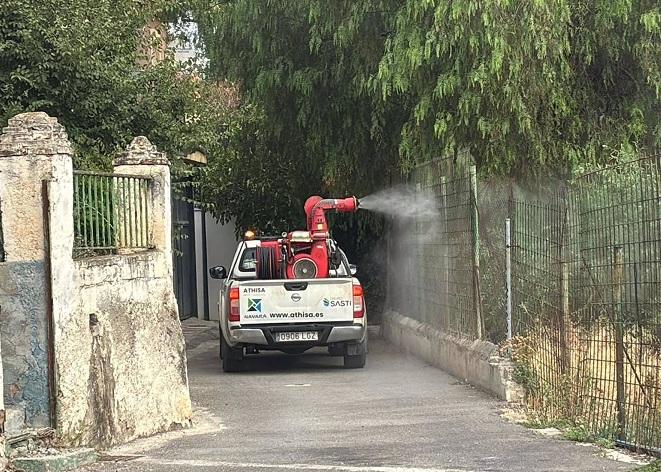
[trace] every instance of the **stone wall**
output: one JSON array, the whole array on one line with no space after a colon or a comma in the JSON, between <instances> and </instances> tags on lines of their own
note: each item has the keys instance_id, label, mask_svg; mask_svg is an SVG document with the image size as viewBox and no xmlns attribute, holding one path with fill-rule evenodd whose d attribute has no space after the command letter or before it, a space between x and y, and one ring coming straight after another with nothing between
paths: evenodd
<instances>
[{"instance_id":1,"label":"stone wall","mask_svg":"<svg viewBox=\"0 0 661 472\"><path fill-rule=\"evenodd\" d=\"M58 399L58 427L60 434L74 444L114 444L167 429L173 424L186 425L190 419L191 409L188 393L184 345L172 290L172 282L167 271L164 254L157 250L129 255L94 257L75 261L75 290L80 295L72 311L74 319L59 331L60 341L70 344L73 349L57 353L58 367L63 370L58 376L58 387L62 394ZM90 360L80 364L79 359Z\"/></svg>"},{"instance_id":2,"label":"stone wall","mask_svg":"<svg viewBox=\"0 0 661 472\"><path fill-rule=\"evenodd\" d=\"M0 138L0 202L2 209L5 262L0 262L0 336L2 344L4 380L4 398L7 410L6 430L10 434L28 427L40 427L49 425L48 341L46 254L43 196L44 184L52 179L54 167L70 161L71 150L63 128L53 119L44 114L33 113L20 115L12 119Z\"/></svg>"},{"instance_id":3,"label":"stone wall","mask_svg":"<svg viewBox=\"0 0 661 472\"><path fill-rule=\"evenodd\" d=\"M184 342L172 288L170 189L169 162L144 138L137 138L116 163L116 172L152 177L152 190L149 203L153 246L150 250L74 260L73 177L70 148L63 127L43 113L27 113L13 118L0 139L0 199L3 205L3 225L7 262L0 264L0 330L3 354L9 350L10 359L4 359L5 401L22 403L25 426L42 426L50 414L63 442L72 445L112 445L165 430L177 425L189 425L191 406L188 390ZM18 385L23 395L12 400L12 386L16 377L23 380ZM17 375L26 351L30 356L26 374ZM49 372L54 380L52 404L54 412L49 410ZM49 338L52 343L52 371L48 370Z\"/></svg>"}]
</instances>

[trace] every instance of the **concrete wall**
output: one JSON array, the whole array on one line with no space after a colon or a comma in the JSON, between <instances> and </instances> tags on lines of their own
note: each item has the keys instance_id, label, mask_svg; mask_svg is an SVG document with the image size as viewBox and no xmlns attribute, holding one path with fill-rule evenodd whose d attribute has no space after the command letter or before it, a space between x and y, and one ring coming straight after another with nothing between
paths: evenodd
<instances>
[{"instance_id":1,"label":"concrete wall","mask_svg":"<svg viewBox=\"0 0 661 472\"><path fill-rule=\"evenodd\" d=\"M14 400L22 402L26 426L35 426L48 412L47 326L52 323L53 361L55 424L62 442L73 445L111 445L165 430L175 425L189 425L191 406L188 391L184 342L172 288L171 223L169 162L144 138L137 138L115 164L116 173L147 176L153 180L149 211L153 249L135 253L125 250L120 254L76 260L72 259L74 236L73 213L73 176L70 147L64 129L55 120L42 113L26 113L13 118L0 139L0 198L3 203L3 226L8 260L0 266L0 287L2 350L7 350L17 362L5 361L5 382L10 392L15 378L22 379L21 395ZM42 178L46 181L47 211L41 211L45 203L41 193ZM29 374L16 375L25 357ZM14 401L6 389L5 402Z\"/></svg>"},{"instance_id":2,"label":"concrete wall","mask_svg":"<svg viewBox=\"0 0 661 472\"><path fill-rule=\"evenodd\" d=\"M72 307L72 318L59 333L60 340L77 348L58 353L58 386L62 393L58 400L58 430L70 443L110 445L169 429L173 424L186 425L190 419L191 407L188 393L184 343L172 290L172 282L165 263L166 256L159 250L130 255L95 257L75 261L75 291L79 294L76 305ZM75 362L83 358L87 362Z\"/></svg>"},{"instance_id":3,"label":"concrete wall","mask_svg":"<svg viewBox=\"0 0 661 472\"><path fill-rule=\"evenodd\" d=\"M399 348L425 360L431 364L444 370L454 376L491 393L500 398L509 402L522 403L524 399L524 390L513 379L513 364L507 359L497 355L497 346L487 341L473 341L444 333L428 325L394 312L387 312L382 315L382 333L384 337Z\"/></svg>"},{"instance_id":4,"label":"concrete wall","mask_svg":"<svg viewBox=\"0 0 661 472\"><path fill-rule=\"evenodd\" d=\"M49 425L49 403L47 357L47 323L46 314L44 265L43 261L14 261L0 263L0 334L2 354L4 399L6 407L6 429L9 434L17 433L28 427L43 427Z\"/></svg>"},{"instance_id":5,"label":"concrete wall","mask_svg":"<svg viewBox=\"0 0 661 472\"><path fill-rule=\"evenodd\" d=\"M43 183L53 179L54 168L68 159L69 165L71 149L63 129L56 121L44 114L30 113L11 118L0 139L0 202L2 206L3 236L6 260L0 264L0 333L3 353L4 399L7 409L7 430L10 435L28 427L40 427L49 425L48 338L48 310L46 263L47 247L44 230Z\"/></svg>"},{"instance_id":6,"label":"concrete wall","mask_svg":"<svg viewBox=\"0 0 661 472\"><path fill-rule=\"evenodd\" d=\"M211 215L207 214L206 219L207 249L207 262L209 268L220 265L224 266L229 270L238 242L234 232L236 227L233 221L226 224L218 224ZM215 279L210 278L208 274L204 274L208 281L209 293L209 303L210 319L214 320L218 320L219 315L218 310L220 281Z\"/></svg>"}]
</instances>

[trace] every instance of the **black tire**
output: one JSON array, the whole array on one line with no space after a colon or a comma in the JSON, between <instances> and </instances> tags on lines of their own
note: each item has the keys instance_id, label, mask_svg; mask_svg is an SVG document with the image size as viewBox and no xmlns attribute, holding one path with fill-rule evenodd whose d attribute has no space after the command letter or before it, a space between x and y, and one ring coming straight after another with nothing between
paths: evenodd
<instances>
[{"instance_id":1,"label":"black tire","mask_svg":"<svg viewBox=\"0 0 661 472\"><path fill-rule=\"evenodd\" d=\"M360 352L359 354L351 355L345 353L344 358L344 368L349 369L355 369L362 368L366 365L367 348L367 344L366 340L359 343L360 349L359 347Z\"/></svg>"},{"instance_id":2,"label":"black tire","mask_svg":"<svg viewBox=\"0 0 661 472\"><path fill-rule=\"evenodd\" d=\"M243 348L233 348L228 345L221 333L221 350L222 368L224 372L237 372L241 370L243 357Z\"/></svg>"},{"instance_id":3,"label":"black tire","mask_svg":"<svg viewBox=\"0 0 661 472\"><path fill-rule=\"evenodd\" d=\"M222 361L223 357L223 348L224 340L222 330L219 324L219 340L220 338L219 345L219 357Z\"/></svg>"}]
</instances>

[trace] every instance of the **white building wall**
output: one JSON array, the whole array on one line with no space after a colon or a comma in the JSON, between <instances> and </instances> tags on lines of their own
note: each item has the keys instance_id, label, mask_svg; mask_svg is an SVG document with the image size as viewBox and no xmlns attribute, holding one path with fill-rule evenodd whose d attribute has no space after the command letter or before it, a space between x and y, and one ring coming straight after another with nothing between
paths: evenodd
<instances>
[{"instance_id":1,"label":"white building wall","mask_svg":"<svg viewBox=\"0 0 661 472\"><path fill-rule=\"evenodd\" d=\"M212 216L207 213L206 220L207 248L207 263L209 268L220 265L224 266L229 270L238 242L235 233L236 225L232 222L223 225L216 222ZM207 277L209 290L209 311L210 319L217 320L219 316L218 309L220 282L219 280L210 278L207 272L204 277Z\"/></svg>"}]
</instances>

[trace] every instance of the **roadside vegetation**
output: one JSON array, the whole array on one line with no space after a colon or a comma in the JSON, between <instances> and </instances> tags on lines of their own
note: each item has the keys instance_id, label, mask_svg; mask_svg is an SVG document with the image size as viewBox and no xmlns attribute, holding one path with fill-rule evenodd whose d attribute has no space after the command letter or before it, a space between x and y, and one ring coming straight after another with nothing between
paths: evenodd
<instances>
[{"instance_id":1,"label":"roadside vegetation","mask_svg":"<svg viewBox=\"0 0 661 472\"><path fill-rule=\"evenodd\" d=\"M661 470L661 459L659 459L649 464L639 468L633 469L637 472L660 472Z\"/></svg>"},{"instance_id":2,"label":"roadside vegetation","mask_svg":"<svg viewBox=\"0 0 661 472\"><path fill-rule=\"evenodd\" d=\"M225 103L219 99L215 84L196 79L184 65L175 63L171 55L165 55L161 61L150 60L148 51L159 47L160 37L145 32L147 24L155 20L165 23L178 17L177 7L167 0L134 1L130 0L45 0L37 2L25 0L6 0L0 10L0 125L4 126L10 117L25 111L44 111L57 118L66 128L76 148L75 165L79 168L107 169L115 153L124 149L134 136L145 135L174 161L191 151L217 148L219 135L227 114Z\"/></svg>"},{"instance_id":3,"label":"roadside vegetation","mask_svg":"<svg viewBox=\"0 0 661 472\"><path fill-rule=\"evenodd\" d=\"M221 219L234 218L242 229L255 226L275 230L300 220L301 202L312 193L363 195L391 183L417 162L469 150L483 174L529 174L562 176L587 163L608 162L614 149L658 147L660 139L661 66L658 59L661 30L661 9L653 0L518 2L499 0L442 2L419 0L281 0L242 0L46 1L8 0L0 15L0 124L21 111L42 110L58 117L70 132L81 157L89 166L108 166L106 157L124 146L133 135L144 134L173 157L201 149L212 161L203 178L204 196ZM151 67L135 67L146 38L139 33L153 19L172 24L185 17L199 25L199 43L209 61L206 69L188 77L170 57ZM217 85L229 83L238 100L232 108Z\"/></svg>"},{"instance_id":4,"label":"roadside vegetation","mask_svg":"<svg viewBox=\"0 0 661 472\"><path fill-rule=\"evenodd\" d=\"M213 80L226 79L238 84L241 100L259 109L258 133L238 136L239 142L251 144L252 156L226 156L227 162L249 163L240 179L233 178L236 168L226 165L208 169L205 199L215 204L215 213L222 218L234 218L240 228L286 228L302 224L302 201L313 192L336 196L367 194L401 179L415 164L441 156L458 156L469 150L482 177L494 176L554 179L570 176L575 170L615 161L618 155L654 148L660 144L661 65L658 60L661 34L661 11L657 2L646 0L591 0L538 2L495 0L428 1L424 0L278 0L190 0L188 7L199 25L200 39L209 60L208 77ZM335 226L335 234L354 261L375 279L367 293L384 293L379 287L378 255L362 249L376 245L383 222L373 216L359 213L344 227Z\"/></svg>"}]
</instances>

